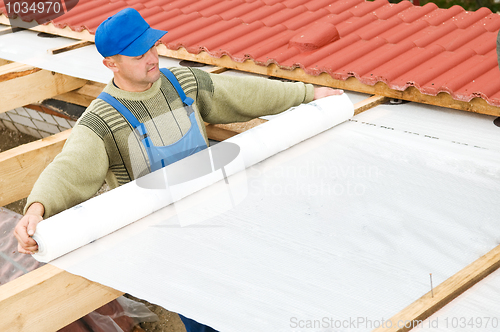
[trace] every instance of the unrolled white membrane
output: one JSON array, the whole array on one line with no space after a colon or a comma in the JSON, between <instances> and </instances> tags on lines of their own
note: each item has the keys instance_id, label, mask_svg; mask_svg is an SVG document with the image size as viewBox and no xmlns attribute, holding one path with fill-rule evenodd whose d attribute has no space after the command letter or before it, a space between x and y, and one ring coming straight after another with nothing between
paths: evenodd
<instances>
[{"instance_id":1,"label":"unrolled white membrane","mask_svg":"<svg viewBox=\"0 0 500 332\"><path fill-rule=\"evenodd\" d=\"M223 331L253 332L258 331L371 331L430 290L429 273L433 274L434 287L496 246L500 239L498 224L500 175L499 152L494 149L498 135L492 118L412 104L399 106L380 106L260 162L227 179L236 188L246 183L247 196L233 208L198 223L182 226L182 213L170 205L122 229L51 262L67 271L147 300ZM203 215L211 208L203 204L206 190L215 196L219 182L190 196L191 210ZM482 133L479 137L453 129L459 127Z\"/></svg>"},{"instance_id":2,"label":"unrolled white membrane","mask_svg":"<svg viewBox=\"0 0 500 332\"><path fill-rule=\"evenodd\" d=\"M500 155L497 149L498 131L490 117L414 104L398 106L379 106L254 165L227 178L232 190L246 189L246 197L233 207L214 215L204 201L224 190L226 181L220 181L181 200L188 214L213 215L206 219L183 226L183 213L172 204L90 244L52 261L54 266L144 299L223 331L253 332L258 331L371 331L430 290L429 273L433 275L434 287L496 246L500 241L498 223L500 192Z\"/></svg>"},{"instance_id":3,"label":"unrolled white membrane","mask_svg":"<svg viewBox=\"0 0 500 332\"><path fill-rule=\"evenodd\" d=\"M85 202L51 217L39 224L33 237L38 244L39 250L33 256L41 262L47 262L109 234L166 206L176 202L180 211L184 211L182 199L227 177L242 172L247 168L340 123L345 121L353 115L353 105L346 95L329 97L299 106L285 114L203 151ZM183 225L192 224L233 207L245 197L245 187L219 186L214 189L217 195L207 194L202 201L208 201L212 212L202 216L193 216L185 213L181 221Z\"/></svg>"}]
</instances>

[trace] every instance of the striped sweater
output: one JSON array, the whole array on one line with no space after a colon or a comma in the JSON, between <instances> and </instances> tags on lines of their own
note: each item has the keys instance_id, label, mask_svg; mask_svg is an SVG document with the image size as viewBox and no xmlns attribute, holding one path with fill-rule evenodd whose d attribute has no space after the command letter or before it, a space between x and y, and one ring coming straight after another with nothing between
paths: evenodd
<instances>
[{"instance_id":1,"label":"striped sweater","mask_svg":"<svg viewBox=\"0 0 500 332\"><path fill-rule=\"evenodd\" d=\"M137 170L148 168L148 159L144 148L132 131L132 127L119 112L102 100L96 98L82 115L75 126L62 151L41 174L29 196L25 209L34 202L41 202L45 208L45 218L85 201L94 195L106 180L111 189L135 179L138 174ZM288 108L313 100L314 90L312 85L300 83L288 83L260 78L246 78L224 75L209 74L199 69L183 68L170 68L179 81L186 95L194 99L194 108L198 126L208 144L208 140L203 122L214 123L244 122L260 116L280 113ZM139 121L145 123L154 145L163 146L177 142L187 131L191 125L177 92L162 73L160 79L153 84L151 88L143 92L128 92L118 89L111 81L104 90L125 105Z\"/></svg>"}]
</instances>

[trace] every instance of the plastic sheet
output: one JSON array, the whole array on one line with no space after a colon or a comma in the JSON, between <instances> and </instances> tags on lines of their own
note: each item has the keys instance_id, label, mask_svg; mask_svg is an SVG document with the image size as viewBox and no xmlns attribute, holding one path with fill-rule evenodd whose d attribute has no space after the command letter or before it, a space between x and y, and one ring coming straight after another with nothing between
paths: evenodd
<instances>
[{"instance_id":1,"label":"plastic sheet","mask_svg":"<svg viewBox=\"0 0 500 332\"><path fill-rule=\"evenodd\" d=\"M500 240L500 232L498 228L500 171L498 144L498 128L493 125L494 118L410 104L398 106L380 106L322 133L280 152L247 168L244 177L228 173L227 180L236 188L247 188L246 196L241 202L219 214L210 215L210 206L202 203L207 196L217 196L212 185L187 197L182 211L170 205L52 262L56 266L106 285L120 289L223 331L371 331L430 290L429 273L433 275L434 287L496 246ZM248 142L259 146L253 150L257 153L270 142L281 139L282 131L274 131L266 138L254 136ZM211 217L183 226L183 213L207 214ZM137 274L125 273L130 265L136 267ZM148 273L149 283L142 282L142 273ZM244 135L254 135L254 130Z\"/></svg>"}]
</instances>

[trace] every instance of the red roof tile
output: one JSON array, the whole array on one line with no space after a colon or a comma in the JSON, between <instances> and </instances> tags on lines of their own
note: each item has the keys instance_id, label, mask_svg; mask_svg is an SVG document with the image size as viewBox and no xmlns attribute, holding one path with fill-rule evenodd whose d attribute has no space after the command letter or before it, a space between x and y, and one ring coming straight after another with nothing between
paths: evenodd
<instances>
[{"instance_id":1,"label":"red roof tile","mask_svg":"<svg viewBox=\"0 0 500 332\"><path fill-rule=\"evenodd\" d=\"M274 63L285 69L300 67L311 76L326 72L336 79L343 80L353 76L364 84L373 85L380 81L385 82L391 89L403 90L410 86L415 87L424 94L436 95L440 92L449 92L455 100L468 101L475 97L481 97L493 106L500 106L500 72L498 68L496 50L496 38L500 25L500 16L485 8L470 13L457 5L449 9L440 9L434 4L430 3L422 7L414 6L407 0L394 5L385 0L366 1L360 0L114 0L81 0L75 8L53 22L56 27L63 28L67 26L76 31L89 30L92 34L102 20L126 7L136 8L154 28L170 31L161 41L169 48L175 50L181 47L194 54L204 51L214 57L229 55L236 63L251 59L257 64L265 66ZM0 11L5 12L4 6L0 3Z\"/></svg>"}]
</instances>

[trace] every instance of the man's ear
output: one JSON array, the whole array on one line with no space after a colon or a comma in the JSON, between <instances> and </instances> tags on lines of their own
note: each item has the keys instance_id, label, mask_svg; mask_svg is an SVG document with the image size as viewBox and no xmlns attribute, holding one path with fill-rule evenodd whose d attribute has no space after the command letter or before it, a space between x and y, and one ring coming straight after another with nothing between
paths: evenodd
<instances>
[{"instance_id":1,"label":"man's ear","mask_svg":"<svg viewBox=\"0 0 500 332\"><path fill-rule=\"evenodd\" d=\"M103 62L104 66L105 66L114 72L118 72L117 62L115 58L113 57L107 57L103 59Z\"/></svg>"}]
</instances>

